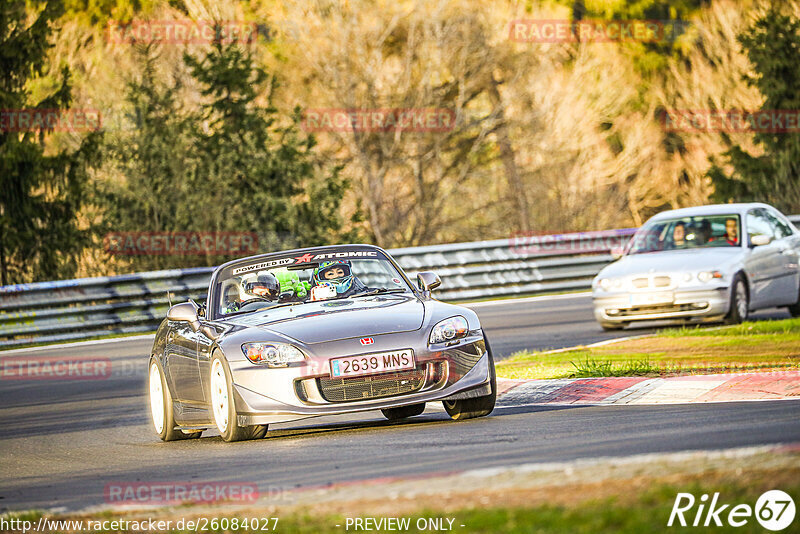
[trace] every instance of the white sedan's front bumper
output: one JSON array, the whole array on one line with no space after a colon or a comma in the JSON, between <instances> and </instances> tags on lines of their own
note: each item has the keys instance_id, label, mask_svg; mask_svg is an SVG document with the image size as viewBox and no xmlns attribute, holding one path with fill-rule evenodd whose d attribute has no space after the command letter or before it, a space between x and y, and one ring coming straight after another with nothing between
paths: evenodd
<instances>
[{"instance_id":1,"label":"white sedan's front bumper","mask_svg":"<svg viewBox=\"0 0 800 534\"><path fill-rule=\"evenodd\" d=\"M670 320L714 321L723 318L730 310L730 291L728 287L719 288L644 292L608 292L596 289L593 292L594 316L599 323L609 325L629 323L635 321Z\"/></svg>"}]
</instances>

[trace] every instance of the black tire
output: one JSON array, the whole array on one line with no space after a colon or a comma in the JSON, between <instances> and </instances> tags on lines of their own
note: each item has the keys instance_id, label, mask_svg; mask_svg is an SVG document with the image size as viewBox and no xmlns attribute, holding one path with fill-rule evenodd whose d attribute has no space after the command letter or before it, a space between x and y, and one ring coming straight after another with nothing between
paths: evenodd
<instances>
[{"instance_id":1,"label":"black tire","mask_svg":"<svg viewBox=\"0 0 800 534\"><path fill-rule=\"evenodd\" d=\"M796 303L787 307L788 310L792 317L800 317L800 288L798 288L798 299Z\"/></svg>"},{"instance_id":2,"label":"black tire","mask_svg":"<svg viewBox=\"0 0 800 534\"><path fill-rule=\"evenodd\" d=\"M148 368L148 394L151 422L156 433L162 441L172 441L186 439L195 439L201 437L202 431L186 433L177 428L174 420L173 401L164 374L163 369L156 358L151 358ZM159 400L155 399L155 389L159 390L160 404L160 411L157 404ZM158 384L150 384L153 380L158 380ZM160 419L156 412L159 409Z\"/></svg>"},{"instance_id":3,"label":"black tire","mask_svg":"<svg viewBox=\"0 0 800 534\"><path fill-rule=\"evenodd\" d=\"M215 352L212 358L210 370L209 383L212 399L211 414L223 440L229 442L263 438L266 434L269 425L239 426L238 421L238 415L236 410L232 382L232 377L227 360L219 352ZM225 388L226 394L225 399L227 399L224 405L220 405L220 413L227 411L227 420L223 426L217 419L214 405L215 401L215 373L217 369L217 365L221 366L221 370L224 374L224 383L219 381L219 386ZM223 410L226 405L227 410Z\"/></svg>"},{"instance_id":4,"label":"black tire","mask_svg":"<svg viewBox=\"0 0 800 534\"><path fill-rule=\"evenodd\" d=\"M486 416L492 412L495 406L497 393L496 379L496 375L492 353L488 343L488 339L484 336L487 352L489 358L491 393L488 395L467 399L462 399L450 401L446 400L442 401L445 410L453 420L462 420Z\"/></svg>"},{"instance_id":5,"label":"black tire","mask_svg":"<svg viewBox=\"0 0 800 534\"><path fill-rule=\"evenodd\" d=\"M725 324L739 324L747 320L749 313L749 291L744 277L741 273L737 273L734 277L731 287L730 309L725 319Z\"/></svg>"},{"instance_id":6,"label":"black tire","mask_svg":"<svg viewBox=\"0 0 800 534\"><path fill-rule=\"evenodd\" d=\"M381 411L386 418L391 421L403 419L419 415L423 413L425 409L425 403L420 403L412 405L393 408L382 409Z\"/></svg>"},{"instance_id":7,"label":"black tire","mask_svg":"<svg viewBox=\"0 0 800 534\"><path fill-rule=\"evenodd\" d=\"M629 323L600 323L601 328L605 331L619 331L624 329Z\"/></svg>"}]
</instances>

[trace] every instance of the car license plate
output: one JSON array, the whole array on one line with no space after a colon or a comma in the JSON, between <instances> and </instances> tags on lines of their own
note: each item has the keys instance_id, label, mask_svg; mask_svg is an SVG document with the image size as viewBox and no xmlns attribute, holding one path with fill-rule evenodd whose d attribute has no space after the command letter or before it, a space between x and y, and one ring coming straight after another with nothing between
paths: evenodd
<instances>
[{"instance_id":1,"label":"car license plate","mask_svg":"<svg viewBox=\"0 0 800 534\"><path fill-rule=\"evenodd\" d=\"M645 306L649 305L672 304L674 300L674 296L673 292L669 291L667 292L657 292L638 294L634 294L630 296L630 302L632 306Z\"/></svg>"},{"instance_id":2,"label":"car license plate","mask_svg":"<svg viewBox=\"0 0 800 534\"><path fill-rule=\"evenodd\" d=\"M350 357L330 359L331 377L346 377L366 375L408 369L413 369L415 366L414 358L412 349L405 349L389 352L368 354Z\"/></svg>"}]
</instances>

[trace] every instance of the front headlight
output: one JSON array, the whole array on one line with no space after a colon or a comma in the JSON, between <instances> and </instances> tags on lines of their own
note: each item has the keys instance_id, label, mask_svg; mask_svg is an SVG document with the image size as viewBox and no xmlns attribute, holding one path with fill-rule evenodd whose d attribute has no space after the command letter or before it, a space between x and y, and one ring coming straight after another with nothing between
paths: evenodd
<instances>
[{"instance_id":1,"label":"front headlight","mask_svg":"<svg viewBox=\"0 0 800 534\"><path fill-rule=\"evenodd\" d=\"M723 277L722 273L718 271L704 271L697 274L699 280L704 283L711 281L713 279L722 279Z\"/></svg>"},{"instance_id":2,"label":"front headlight","mask_svg":"<svg viewBox=\"0 0 800 534\"><path fill-rule=\"evenodd\" d=\"M613 289L618 290L622 288L623 282L622 278L615 278L611 279L603 278L599 280L597 285L604 291L610 291L613 287Z\"/></svg>"},{"instance_id":3,"label":"front headlight","mask_svg":"<svg viewBox=\"0 0 800 534\"><path fill-rule=\"evenodd\" d=\"M246 343L242 345L242 350L245 356L254 364L281 365L285 365L292 362L304 361L305 357L304 353L296 347L288 344L275 342L277 343Z\"/></svg>"},{"instance_id":4,"label":"front headlight","mask_svg":"<svg viewBox=\"0 0 800 534\"><path fill-rule=\"evenodd\" d=\"M468 324L466 319L461 316L455 316L439 322L432 329L429 339L429 344L436 344L454 340L466 337L468 332Z\"/></svg>"}]
</instances>

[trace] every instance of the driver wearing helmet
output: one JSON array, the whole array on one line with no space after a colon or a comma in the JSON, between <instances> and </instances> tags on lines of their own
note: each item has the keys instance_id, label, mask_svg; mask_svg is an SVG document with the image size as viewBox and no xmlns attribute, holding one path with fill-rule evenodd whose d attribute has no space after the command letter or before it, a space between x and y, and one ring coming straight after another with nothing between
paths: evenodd
<instances>
[{"instance_id":1,"label":"driver wearing helmet","mask_svg":"<svg viewBox=\"0 0 800 534\"><path fill-rule=\"evenodd\" d=\"M237 311L241 309L243 305L253 301L260 301L277 302L280 294L280 285L276 277L271 273L264 271L258 273L244 276L241 281L241 301L230 301L226 304L225 313L229 313Z\"/></svg>"},{"instance_id":2,"label":"driver wearing helmet","mask_svg":"<svg viewBox=\"0 0 800 534\"><path fill-rule=\"evenodd\" d=\"M366 286L353 274L350 261L344 260L338 260L325 262L315 269L312 278L312 300L321 300L326 298L345 297L365 290Z\"/></svg>"},{"instance_id":3,"label":"driver wearing helmet","mask_svg":"<svg viewBox=\"0 0 800 534\"><path fill-rule=\"evenodd\" d=\"M259 298L272 301L277 300L280 292L280 285L277 279L271 272L261 271L256 274L245 277L242 281L242 285L243 293L247 296L246 300L252 298Z\"/></svg>"}]
</instances>

